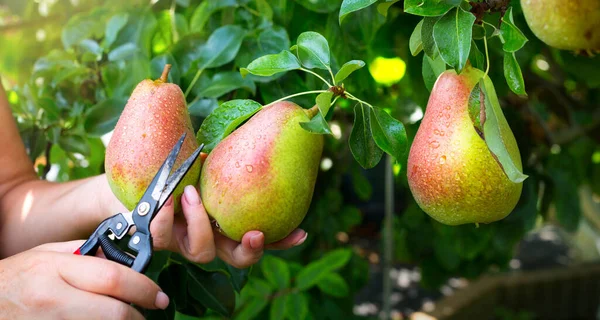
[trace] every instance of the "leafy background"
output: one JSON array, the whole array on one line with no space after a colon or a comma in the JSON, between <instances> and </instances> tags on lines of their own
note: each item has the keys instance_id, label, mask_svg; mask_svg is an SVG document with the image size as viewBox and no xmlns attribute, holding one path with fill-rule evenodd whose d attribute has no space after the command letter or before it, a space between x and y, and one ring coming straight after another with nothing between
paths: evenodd
<instances>
[{"instance_id":1,"label":"leafy background","mask_svg":"<svg viewBox=\"0 0 600 320\"><path fill-rule=\"evenodd\" d=\"M524 21L518 1L513 1L498 32L499 13L485 15L486 25L462 29L468 34L441 33L448 23L472 24L466 1L434 1L431 9L419 5L420 1L261 0L91 1L42 0L4 2L0 7L0 70L23 140L41 178L62 182L102 173L106 142L133 87L144 78L158 78L165 63L173 64L168 80L181 86L186 94L195 129L223 102L248 98L265 104L296 92L321 89L323 85L311 74L293 71L263 77L239 72L257 58L290 49L301 33L314 30L325 37L331 50L331 67L337 71L344 62L357 59L366 63L343 82L346 88L358 97L381 108L403 123L410 146L437 74L450 66L462 68L466 54L476 67L485 67L484 36L488 47L491 77L504 113L518 141L527 178L520 203L508 218L490 225L449 227L433 221L417 207L408 188L405 172L406 154L394 158L383 156L365 169L354 157L348 144L354 121L354 103L339 98L328 122L332 133L328 134L312 206L302 226L310 235L305 245L281 252L268 252L257 266L239 271L218 260L208 265L193 265L172 254L157 253L147 274L160 283L175 301L167 311L148 314L149 318L232 317L238 319L346 319L375 317L382 306L392 303L379 286L404 287L407 269L419 288L418 295L436 298L448 293L448 284L517 269L536 249L522 250L528 238L552 230L569 244L568 264L599 259L595 245L599 224L597 204L600 196L600 80L600 56L588 57L550 48L535 38ZM384 220L385 193L393 191L393 219ZM395 302L395 308L407 314L426 306L421 299L414 307L402 308L409 302ZM289 99L307 108L315 104L314 94ZM448 43L457 43L459 50L446 50ZM392 239L393 250L383 244ZM385 176L394 177L386 187ZM460 18L448 19L448 12Z\"/></svg>"}]
</instances>

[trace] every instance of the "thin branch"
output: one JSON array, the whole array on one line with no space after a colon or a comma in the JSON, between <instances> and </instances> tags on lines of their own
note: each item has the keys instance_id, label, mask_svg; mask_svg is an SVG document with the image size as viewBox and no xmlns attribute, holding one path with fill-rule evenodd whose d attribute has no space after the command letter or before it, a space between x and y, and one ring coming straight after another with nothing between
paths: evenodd
<instances>
[{"instance_id":1,"label":"thin branch","mask_svg":"<svg viewBox=\"0 0 600 320\"><path fill-rule=\"evenodd\" d=\"M42 179L45 180L51 168L51 154L52 142L47 142L45 150L45 159L46 163L44 167L44 169L42 173Z\"/></svg>"}]
</instances>

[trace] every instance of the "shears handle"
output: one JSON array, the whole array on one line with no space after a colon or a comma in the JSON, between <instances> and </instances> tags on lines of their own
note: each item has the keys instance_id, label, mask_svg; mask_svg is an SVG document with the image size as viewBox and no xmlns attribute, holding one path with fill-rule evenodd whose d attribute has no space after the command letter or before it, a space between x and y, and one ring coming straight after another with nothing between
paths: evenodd
<instances>
[{"instance_id":1,"label":"shears handle","mask_svg":"<svg viewBox=\"0 0 600 320\"><path fill-rule=\"evenodd\" d=\"M145 235L140 232L135 232L129 242L128 247L138 253L136 257L133 257L118 247L107 235L110 230L118 239L122 238L129 229L128 224L123 215L118 214L104 220L97 228L94 233L90 236L86 242L75 251L73 253L77 255L95 255L100 246L107 259L114 261L131 268L139 272L144 272L151 259L152 245L152 240L150 235Z\"/></svg>"}]
</instances>

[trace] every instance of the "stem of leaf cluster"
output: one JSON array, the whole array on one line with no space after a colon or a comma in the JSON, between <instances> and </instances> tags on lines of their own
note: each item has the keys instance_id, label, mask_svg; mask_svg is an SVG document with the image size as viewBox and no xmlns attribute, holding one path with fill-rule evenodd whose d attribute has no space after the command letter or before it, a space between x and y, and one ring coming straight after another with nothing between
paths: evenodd
<instances>
[{"instance_id":1,"label":"stem of leaf cluster","mask_svg":"<svg viewBox=\"0 0 600 320\"><path fill-rule=\"evenodd\" d=\"M333 83L335 84L336 83L335 78L330 67L328 67L328 70L331 76L332 82Z\"/></svg>"},{"instance_id":2,"label":"stem of leaf cluster","mask_svg":"<svg viewBox=\"0 0 600 320\"><path fill-rule=\"evenodd\" d=\"M184 95L184 96L186 99L188 95L191 90L194 86L203 71L203 69L199 69L188 87Z\"/></svg>"},{"instance_id":3,"label":"stem of leaf cluster","mask_svg":"<svg viewBox=\"0 0 600 320\"><path fill-rule=\"evenodd\" d=\"M311 91L307 91L294 94L281 98L270 103L269 104L269 105L294 97L308 94L321 93L327 92L327 90L315 90Z\"/></svg>"},{"instance_id":4,"label":"stem of leaf cluster","mask_svg":"<svg viewBox=\"0 0 600 320\"><path fill-rule=\"evenodd\" d=\"M486 21L482 20L483 23L488 25L490 26L495 30L497 29L496 26L495 26L492 24Z\"/></svg>"},{"instance_id":5,"label":"stem of leaf cluster","mask_svg":"<svg viewBox=\"0 0 600 320\"><path fill-rule=\"evenodd\" d=\"M489 71L490 64L489 59L488 49L487 42L487 37L484 36L483 40L484 40L485 53L486 57L486 68L485 75L483 76L487 76Z\"/></svg>"},{"instance_id":6,"label":"stem of leaf cluster","mask_svg":"<svg viewBox=\"0 0 600 320\"><path fill-rule=\"evenodd\" d=\"M323 81L328 87L332 87L332 85L322 77L318 74L310 70L304 68L300 68L300 70L310 73L314 75Z\"/></svg>"},{"instance_id":7,"label":"stem of leaf cluster","mask_svg":"<svg viewBox=\"0 0 600 320\"><path fill-rule=\"evenodd\" d=\"M368 106L372 108L375 108L372 105L352 95L351 93L347 92L346 91L346 96L351 99L359 102Z\"/></svg>"},{"instance_id":8,"label":"stem of leaf cluster","mask_svg":"<svg viewBox=\"0 0 600 320\"><path fill-rule=\"evenodd\" d=\"M338 95L337 98L336 96L332 102L331 102L330 106L333 106L339 97Z\"/></svg>"}]
</instances>

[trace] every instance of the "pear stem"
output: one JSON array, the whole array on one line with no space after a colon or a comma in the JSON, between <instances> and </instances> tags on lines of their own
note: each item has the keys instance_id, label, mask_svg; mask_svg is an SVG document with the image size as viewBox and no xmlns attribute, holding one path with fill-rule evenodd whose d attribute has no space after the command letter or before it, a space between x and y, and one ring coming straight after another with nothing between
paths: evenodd
<instances>
[{"instance_id":1,"label":"pear stem","mask_svg":"<svg viewBox=\"0 0 600 320\"><path fill-rule=\"evenodd\" d=\"M309 118L311 118L311 119L319 112L318 105L315 104L314 106L309 109L305 110L305 111Z\"/></svg>"},{"instance_id":2,"label":"pear stem","mask_svg":"<svg viewBox=\"0 0 600 320\"><path fill-rule=\"evenodd\" d=\"M163 71L160 77L160 81L165 82L165 84L168 80L168 74L171 68L171 64L166 64L164 67Z\"/></svg>"}]
</instances>

